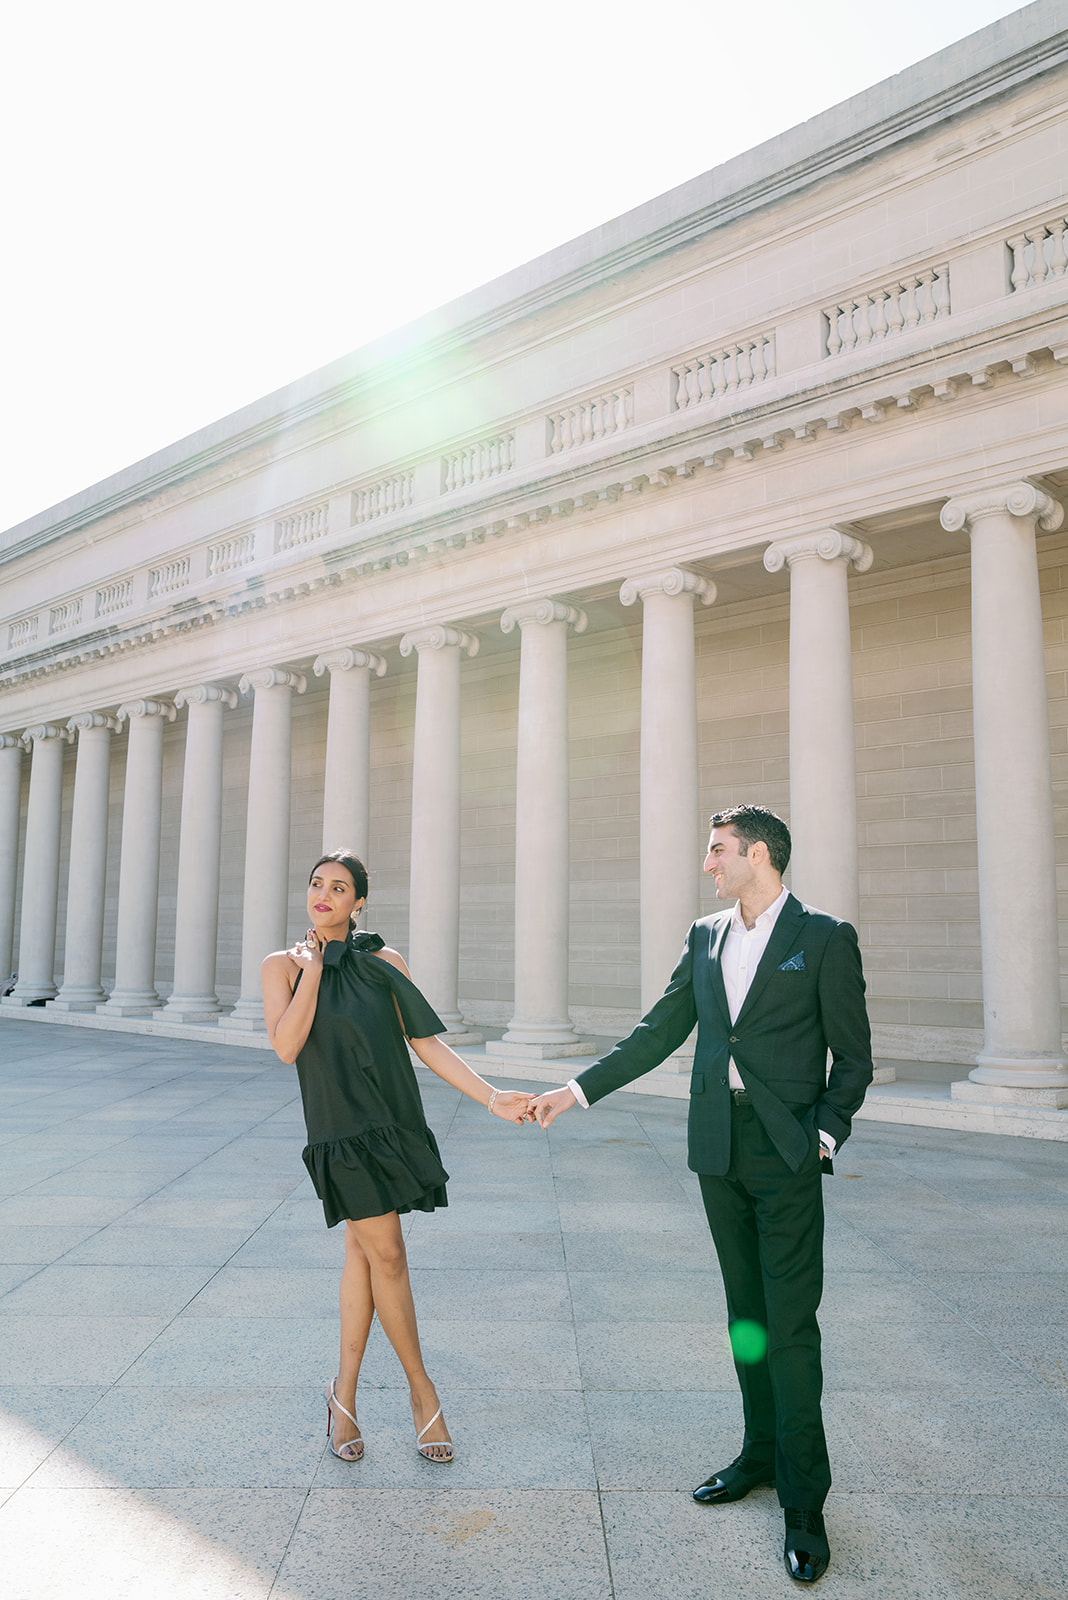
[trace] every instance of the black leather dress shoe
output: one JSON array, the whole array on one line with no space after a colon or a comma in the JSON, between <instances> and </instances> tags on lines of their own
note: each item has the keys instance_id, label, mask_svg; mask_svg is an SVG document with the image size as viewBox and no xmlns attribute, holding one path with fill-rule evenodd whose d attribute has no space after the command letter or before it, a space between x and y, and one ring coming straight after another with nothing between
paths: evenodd
<instances>
[{"instance_id":1,"label":"black leather dress shoe","mask_svg":"<svg viewBox=\"0 0 1068 1600\"><path fill-rule=\"evenodd\" d=\"M741 1500L754 1488L774 1485L774 1469L769 1465L747 1458L743 1455L711 1477L693 1491L693 1499L699 1504L724 1504Z\"/></svg>"},{"instance_id":2,"label":"black leather dress shoe","mask_svg":"<svg viewBox=\"0 0 1068 1600\"><path fill-rule=\"evenodd\" d=\"M803 1583L816 1583L829 1566L830 1552L822 1513L803 1509L784 1508L785 1529L784 1562L788 1574L797 1581Z\"/></svg>"}]
</instances>

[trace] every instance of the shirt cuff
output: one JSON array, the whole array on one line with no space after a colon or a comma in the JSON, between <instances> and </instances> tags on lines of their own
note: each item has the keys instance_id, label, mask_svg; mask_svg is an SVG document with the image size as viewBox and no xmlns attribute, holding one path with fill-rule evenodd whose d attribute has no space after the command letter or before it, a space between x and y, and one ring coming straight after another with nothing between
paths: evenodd
<instances>
[{"instance_id":1,"label":"shirt cuff","mask_svg":"<svg viewBox=\"0 0 1068 1600\"><path fill-rule=\"evenodd\" d=\"M589 1109L589 1103L582 1090L575 1079L568 1081L566 1087L570 1089L579 1105L585 1109Z\"/></svg>"},{"instance_id":2,"label":"shirt cuff","mask_svg":"<svg viewBox=\"0 0 1068 1600\"><path fill-rule=\"evenodd\" d=\"M833 1159L836 1149L836 1140L822 1129L818 1130L820 1141L827 1150Z\"/></svg>"}]
</instances>

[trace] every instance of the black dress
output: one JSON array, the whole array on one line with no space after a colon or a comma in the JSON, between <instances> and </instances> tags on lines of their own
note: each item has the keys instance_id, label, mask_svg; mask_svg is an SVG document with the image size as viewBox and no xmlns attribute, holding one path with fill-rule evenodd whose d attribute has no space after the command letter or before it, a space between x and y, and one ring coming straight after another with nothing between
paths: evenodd
<instances>
[{"instance_id":1,"label":"black dress","mask_svg":"<svg viewBox=\"0 0 1068 1600\"><path fill-rule=\"evenodd\" d=\"M296 1061L309 1141L302 1154L330 1228L340 1221L447 1206L445 1173L436 1141L426 1123L421 1098L404 1037L423 1038L445 1031L445 1026L413 983L391 964L372 953L385 947L378 934L357 932L326 945L315 1015L309 1035ZM396 1015L399 1006L405 1033Z\"/></svg>"}]
</instances>

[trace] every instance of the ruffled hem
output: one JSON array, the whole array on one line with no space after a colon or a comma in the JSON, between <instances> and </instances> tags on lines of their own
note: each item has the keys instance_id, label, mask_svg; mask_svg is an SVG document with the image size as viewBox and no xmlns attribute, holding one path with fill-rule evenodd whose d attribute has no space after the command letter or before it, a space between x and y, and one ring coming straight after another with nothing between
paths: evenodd
<instances>
[{"instance_id":1,"label":"ruffled hem","mask_svg":"<svg viewBox=\"0 0 1068 1600\"><path fill-rule=\"evenodd\" d=\"M445 1187L449 1175L442 1166L434 1133L427 1127L422 1135L394 1124L368 1130L362 1134L307 1146L301 1154L323 1208L328 1228L343 1220L358 1220L395 1211L405 1213L415 1210L427 1212L448 1206Z\"/></svg>"}]
</instances>

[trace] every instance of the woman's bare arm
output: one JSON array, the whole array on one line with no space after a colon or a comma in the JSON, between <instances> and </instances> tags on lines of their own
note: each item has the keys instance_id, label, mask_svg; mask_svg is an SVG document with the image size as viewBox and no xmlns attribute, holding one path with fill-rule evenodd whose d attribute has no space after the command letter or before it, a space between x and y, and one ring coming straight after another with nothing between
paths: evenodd
<instances>
[{"instance_id":1,"label":"woman's bare arm","mask_svg":"<svg viewBox=\"0 0 1068 1600\"><path fill-rule=\"evenodd\" d=\"M468 1064L437 1036L410 1040L411 1047L423 1064L453 1087L485 1106L493 1099L492 1114L518 1124L527 1120L532 1097L520 1091L499 1091L478 1075ZM396 950L385 948L375 953L410 977L406 963Z\"/></svg>"},{"instance_id":2,"label":"woman's bare arm","mask_svg":"<svg viewBox=\"0 0 1068 1600\"><path fill-rule=\"evenodd\" d=\"M293 1063L306 1041L314 1019L323 964L321 951L317 947L313 950L309 942L287 951L276 952L266 957L261 966L261 977L267 1033L272 1047L283 1062ZM295 984L299 972L302 980Z\"/></svg>"}]
</instances>

